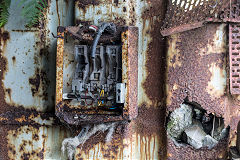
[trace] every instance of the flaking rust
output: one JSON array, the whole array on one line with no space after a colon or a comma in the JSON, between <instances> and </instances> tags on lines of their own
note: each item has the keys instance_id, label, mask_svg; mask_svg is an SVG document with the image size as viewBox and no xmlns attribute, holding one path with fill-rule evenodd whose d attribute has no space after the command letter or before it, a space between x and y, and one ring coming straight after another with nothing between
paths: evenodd
<instances>
[{"instance_id":1,"label":"flaking rust","mask_svg":"<svg viewBox=\"0 0 240 160\"><path fill-rule=\"evenodd\" d=\"M202 28L191 31L185 32L174 36L169 40L168 61L168 79L167 84L169 89L169 93L167 99L167 104L170 108L171 111L179 106L186 99L191 102L193 101L198 103L209 112L215 113L220 116L220 115L224 115L224 107L226 84L227 84L226 75L226 54L227 52L226 43L216 43L216 39L221 39L226 42L226 25L216 25L212 24ZM217 84L216 79L219 79Z\"/></svg>"},{"instance_id":2,"label":"flaking rust","mask_svg":"<svg viewBox=\"0 0 240 160\"><path fill-rule=\"evenodd\" d=\"M227 30L227 26L224 24L209 24L205 26L194 30L176 34L169 37L168 60L167 59L168 69L167 89L168 88L167 107L168 113L179 107L179 105L185 101L195 102L205 109L207 113L211 113L224 118L225 126L230 126L230 134L228 140L226 139L220 142L217 146L210 150L206 149L201 149L197 150L190 146L182 147L177 147L169 137L168 140L168 159L178 159L183 156L186 159L199 159L199 157L206 159L227 159L227 149L231 146L236 146L237 132L237 126L240 120L238 95L230 95L228 79L230 78L228 72L229 72L227 67L229 63L228 61Z\"/></svg>"}]
</instances>

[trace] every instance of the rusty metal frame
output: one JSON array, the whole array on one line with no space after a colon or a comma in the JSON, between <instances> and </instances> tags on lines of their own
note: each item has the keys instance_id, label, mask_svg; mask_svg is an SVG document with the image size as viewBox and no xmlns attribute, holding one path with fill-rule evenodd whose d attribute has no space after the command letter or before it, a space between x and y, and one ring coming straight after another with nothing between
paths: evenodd
<instances>
[{"instance_id":1,"label":"rusty metal frame","mask_svg":"<svg viewBox=\"0 0 240 160\"><path fill-rule=\"evenodd\" d=\"M138 74L137 70L138 66L138 27L128 26L130 27L122 27L121 37L122 49L122 79L123 83L126 83L126 91L127 89L125 100L126 98L123 109L122 114L118 115L115 113L98 110L94 109L92 110L88 110L82 107L76 108L75 106L71 106L67 100L62 100L63 88L63 66L64 40L66 36L70 34L66 29L62 27L58 27L58 39L57 43L56 74L56 109L55 109L57 117L69 124L79 125L85 123L97 123L102 122L117 121L130 120L136 117L138 112L137 101L137 90L138 82L137 80ZM73 119L76 114L79 118L84 116L84 118Z\"/></svg>"},{"instance_id":2,"label":"rusty metal frame","mask_svg":"<svg viewBox=\"0 0 240 160\"><path fill-rule=\"evenodd\" d=\"M168 9L165 18L164 23L161 29L161 33L163 36L167 36L178 33L201 27L210 22L224 23L228 22L235 23L239 23L240 21L240 7L237 1L237 0L228 1L230 0L217 1L213 1L185 0L169 0L168 3Z\"/></svg>"}]
</instances>

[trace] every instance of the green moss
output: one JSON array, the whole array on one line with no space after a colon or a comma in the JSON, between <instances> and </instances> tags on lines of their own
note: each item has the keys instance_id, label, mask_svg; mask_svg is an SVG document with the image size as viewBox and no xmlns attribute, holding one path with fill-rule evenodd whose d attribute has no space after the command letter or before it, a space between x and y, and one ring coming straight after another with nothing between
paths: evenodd
<instances>
[{"instance_id":1,"label":"green moss","mask_svg":"<svg viewBox=\"0 0 240 160\"><path fill-rule=\"evenodd\" d=\"M44 12L48 5L48 1L46 0L30 0L32 1L26 0L21 0L19 4L19 6L23 6L23 8L21 14L26 20L27 21L26 26L26 27L30 28L35 26L38 25L40 19L44 17Z\"/></svg>"},{"instance_id":2,"label":"green moss","mask_svg":"<svg viewBox=\"0 0 240 160\"><path fill-rule=\"evenodd\" d=\"M0 2L0 28L4 26L8 21L9 14L9 10L8 12L11 2L11 0L2 0L2 2Z\"/></svg>"},{"instance_id":3,"label":"green moss","mask_svg":"<svg viewBox=\"0 0 240 160\"><path fill-rule=\"evenodd\" d=\"M19 2L18 6L22 8L21 14L24 18L26 21L26 27L30 28L35 26L38 25L41 18L44 18L44 12L45 12L48 5L48 0L20 0L20 2L17 0L12 0L12 4L13 2L15 3ZM9 15L9 9L11 2L11 0L1 0L0 5L0 28L4 26L8 21Z\"/></svg>"}]
</instances>

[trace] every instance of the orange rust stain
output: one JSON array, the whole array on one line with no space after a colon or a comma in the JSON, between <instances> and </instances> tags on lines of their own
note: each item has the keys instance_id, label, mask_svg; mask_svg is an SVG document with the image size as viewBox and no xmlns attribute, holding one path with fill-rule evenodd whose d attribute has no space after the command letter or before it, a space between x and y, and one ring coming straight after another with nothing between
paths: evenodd
<instances>
[{"instance_id":1,"label":"orange rust stain","mask_svg":"<svg viewBox=\"0 0 240 160\"><path fill-rule=\"evenodd\" d=\"M172 154L168 153L167 157L168 155L168 157L172 157Z\"/></svg>"},{"instance_id":2,"label":"orange rust stain","mask_svg":"<svg viewBox=\"0 0 240 160\"><path fill-rule=\"evenodd\" d=\"M17 121L21 123L21 122L26 121L27 121L25 115L22 116L22 117L14 119Z\"/></svg>"},{"instance_id":3,"label":"orange rust stain","mask_svg":"<svg viewBox=\"0 0 240 160\"><path fill-rule=\"evenodd\" d=\"M0 121L4 121L8 120L8 119L4 117L0 117Z\"/></svg>"},{"instance_id":4,"label":"orange rust stain","mask_svg":"<svg viewBox=\"0 0 240 160\"><path fill-rule=\"evenodd\" d=\"M126 88L127 92L126 97L126 101L124 107L124 109L128 110L129 106L128 107L129 101L129 91L128 93L129 88L128 73L128 36L129 32L127 31L123 32L122 32L121 36L122 42L122 82L125 83L126 83Z\"/></svg>"},{"instance_id":5,"label":"orange rust stain","mask_svg":"<svg viewBox=\"0 0 240 160\"><path fill-rule=\"evenodd\" d=\"M56 78L57 79L56 82L56 104L57 104L62 101L62 96L63 92L62 94L63 82L63 60L64 44L64 39L60 38L58 38L57 43L57 57L56 66L57 64L56 73L57 73ZM64 37L64 33L58 33L58 36L60 36Z\"/></svg>"},{"instance_id":6,"label":"orange rust stain","mask_svg":"<svg viewBox=\"0 0 240 160\"><path fill-rule=\"evenodd\" d=\"M31 114L29 117L30 121L31 120L35 118L34 114Z\"/></svg>"}]
</instances>

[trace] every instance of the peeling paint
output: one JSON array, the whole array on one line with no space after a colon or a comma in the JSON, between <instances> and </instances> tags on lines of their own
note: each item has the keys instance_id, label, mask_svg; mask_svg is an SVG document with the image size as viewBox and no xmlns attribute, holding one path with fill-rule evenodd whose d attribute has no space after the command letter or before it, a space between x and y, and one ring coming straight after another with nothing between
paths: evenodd
<instances>
[{"instance_id":1,"label":"peeling paint","mask_svg":"<svg viewBox=\"0 0 240 160\"><path fill-rule=\"evenodd\" d=\"M213 63L211 64L209 69L212 75L210 81L208 82L207 91L211 96L213 96L217 98L223 96L225 92L226 86L226 79L227 79L226 75L226 71L217 66L216 63ZM224 67L225 69L225 66Z\"/></svg>"},{"instance_id":2,"label":"peeling paint","mask_svg":"<svg viewBox=\"0 0 240 160\"><path fill-rule=\"evenodd\" d=\"M181 67L182 64L181 59L183 57L180 57L180 51L177 46L179 42L178 41L178 36L180 35L176 34L174 36L173 34L168 42L168 54L167 58L168 64L171 64L171 67L175 68L177 67Z\"/></svg>"},{"instance_id":3,"label":"peeling paint","mask_svg":"<svg viewBox=\"0 0 240 160\"><path fill-rule=\"evenodd\" d=\"M60 152L61 142L66 136L69 136L69 132L64 129L65 128L57 127L52 127L48 128L44 127L40 127L39 129L34 128L30 126L25 126L18 128L15 130L9 130L7 134L7 139L8 155L9 159L13 160L18 159L66 159L66 157L64 158Z\"/></svg>"},{"instance_id":4,"label":"peeling paint","mask_svg":"<svg viewBox=\"0 0 240 160\"><path fill-rule=\"evenodd\" d=\"M78 159L104 159L108 158L113 159L148 159L150 160L159 159L158 156L159 141L157 135L147 136L142 136L134 132L131 136L122 140L122 144L117 147L114 151L110 149L114 146L110 143L106 144L102 143L101 142L94 145L92 147L89 151L81 153L80 150L77 150L76 157Z\"/></svg>"},{"instance_id":5,"label":"peeling paint","mask_svg":"<svg viewBox=\"0 0 240 160\"><path fill-rule=\"evenodd\" d=\"M27 109L35 109L39 111L48 111L54 108L54 98L55 82L55 63L56 39L52 38L51 32L55 32L58 24L54 19L59 15L61 20L61 25L70 24L71 19L67 18L72 10L67 10L68 7L73 6L73 1L69 6L65 6L65 1L59 0L58 3L64 8L59 10L60 14L56 16L54 13L56 9L56 3L52 2L48 5L50 6L44 23L46 23L43 29L36 28L32 29L26 29L24 25L24 21L19 14L21 8L16 6L18 3L12 3L10 7L10 12L11 12L8 23L5 26L3 34L7 41L4 52L2 56L7 60L8 68L3 74L2 85L4 89L11 89L11 98L7 91L5 94L5 100L7 105L18 107L22 106Z\"/></svg>"},{"instance_id":6,"label":"peeling paint","mask_svg":"<svg viewBox=\"0 0 240 160\"><path fill-rule=\"evenodd\" d=\"M114 23L126 25L134 25L139 28L138 51L138 70L140 71L138 74L138 104L140 111L138 117L126 126L128 129L127 134L123 133L123 140L116 143L118 149L116 149L112 146L108 146L107 144L90 142L88 150L82 151L78 150L79 159L86 158L104 159L104 153L108 158L117 159L135 159L133 158L142 159L165 159L166 151L163 147L166 145L164 133L163 124L165 118L164 103L164 95L165 87L163 81L165 78L165 45L165 39L160 36L160 28L164 15L166 1L156 1L152 0L148 1L134 0L118 0L118 6L112 5L114 1L100 0L98 4L94 5L90 4L83 8L76 7L76 22L87 21L94 24L98 24L98 21L109 21L113 21ZM126 7L126 12L122 13L123 8ZM115 146L115 140L111 143ZM107 147L107 153L103 150ZM136 135L133 139L132 134ZM152 135L147 136L148 133ZM117 150L117 153L113 152Z\"/></svg>"},{"instance_id":7,"label":"peeling paint","mask_svg":"<svg viewBox=\"0 0 240 160\"><path fill-rule=\"evenodd\" d=\"M227 49L227 37L226 28L225 30L226 25L220 25L216 31L213 36L214 36L213 39L209 40L207 46L202 48L202 50L200 50L200 55L205 55L213 53L226 53Z\"/></svg>"},{"instance_id":8,"label":"peeling paint","mask_svg":"<svg viewBox=\"0 0 240 160\"><path fill-rule=\"evenodd\" d=\"M80 5L75 4L76 22L85 21L90 21L90 23L97 24L102 21L112 21L117 24L122 25L133 25L139 27L139 44L138 49L139 55L138 92L139 97L138 104L140 109L138 118L123 126L128 129L115 135L111 144L105 144L99 139L94 139L90 140L83 150L78 150L78 155L79 159L82 157L87 158L92 157L96 159L104 158L121 159L137 158L138 159L165 159L166 155L166 140L164 128L165 110L164 97L165 87L163 82L165 78L165 40L160 35L159 27L161 26L166 6L165 0L158 1L152 0L101 0L95 1L89 0ZM55 77L55 65L56 39L52 38L51 32L56 34L59 23L63 26L72 25L73 18L68 18L71 11L70 7L63 9L65 4L74 2L58 0L58 3L51 1L50 8L48 8L46 15L47 19L41 31L36 28L27 31L22 24L22 19L17 18L17 11L14 13L5 29L10 32L10 37L9 42L6 46L8 52L4 50L3 59L6 59L4 77L1 78L4 89L11 88L11 98L6 93L3 107L9 110L18 111L16 108L23 110L30 108L29 112L37 111L45 112L53 109L53 101ZM1 126L0 134L5 137L0 145L0 159L11 159L15 156L20 159L28 158L31 159L61 159L59 144L63 138L70 136L69 129L55 126L54 119L43 119L36 115L26 115L26 113L21 113L24 115L13 115L13 120L9 115L5 117L0 117L4 126ZM41 74L44 70L50 83L50 84L43 83ZM29 82L36 82L40 74L40 83L39 88L35 83L29 84ZM42 95L46 95L46 91L42 86L47 86L48 99L46 100ZM9 125L10 121L16 125ZM55 13L58 6L58 14ZM11 58L15 56L15 61ZM34 94L30 91L34 89ZM23 147L23 151L18 151ZM56 92L60 91L56 88Z\"/></svg>"},{"instance_id":9,"label":"peeling paint","mask_svg":"<svg viewBox=\"0 0 240 160\"><path fill-rule=\"evenodd\" d=\"M189 101L193 101L198 103L204 108L210 112L214 112L218 114L223 114L224 107L224 103L226 92L227 83L226 68L226 52L227 54L226 45L226 25L222 24L220 25L212 24L201 28L179 34L174 35L169 38L168 63L168 79L166 84L168 88L168 92L167 103L171 110L178 107L184 100L187 97ZM223 33L218 35L218 37L222 42L215 43L217 33ZM212 51L210 48L213 48L217 47L220 49ZM221 46L216 46L216 44L221 44ZM205 50L205 53L203 54L202 50ZM176 85L178 86L176 90Z\"/></svg>"}]
</instances>

